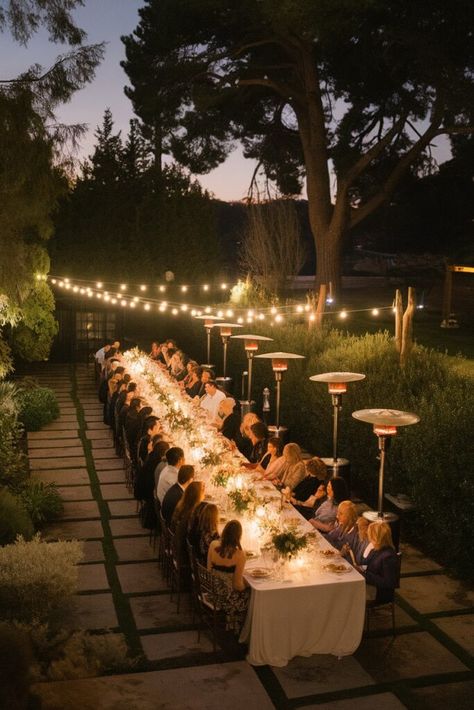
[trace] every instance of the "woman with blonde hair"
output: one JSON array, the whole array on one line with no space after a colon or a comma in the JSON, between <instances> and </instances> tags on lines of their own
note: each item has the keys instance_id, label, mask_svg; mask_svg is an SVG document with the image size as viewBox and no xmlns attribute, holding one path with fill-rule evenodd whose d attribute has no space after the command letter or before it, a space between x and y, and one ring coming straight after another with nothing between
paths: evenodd
<instances>
[{"instance_id":1,"label":"woman with blonde hair","mask_svg":"<svg viewBox=\"0 0 474 710\"><path fill-rule=\"evenodd\" d=\"M250 457L252 450L252 444L250 438L251 430L250 432L250 427L254 424L261 421L259 417L253 412L247 412L242 419L239 430L237 432L236 438L235 442L239 450L246 458Z\"/></svg>"},{"instance_id":2,"label":"woman with blonde hair","mask_svg":"<svg viewBox=\"0 0 474 710\"><path fill-rule=\"evenodd\" d=\"M367 529L367 533L369 544L363 554L362 564L355 567L365 576L367 584L375 587L376 592L375 599L375 604L392 602L395 588L399 586L400 566L399 557L395 551L392 539L391 530L387 523L377 521L370 524Z\"/></svg>"},{"instance_id":3,"label":"woman with blonde hair","mask_svg":"<svg viewBox=\"0 0 474 710\"><path fill-rule=\"evenodd\" d=\"M355 505L349 500L343 500L338 506L336 517L336 526L326 535L326 539L335 547L340 550L346 545L352 548L356 541L357 537L357 513Z\"/></svg>"},{"instance_id":4,"label":"woman with blonde hair","mask_svg":"<svg viewBox=\"0 0 474 710\"><path fill-rule=\"evenodd\" d=\"M284 470L280 481L281 485L291 491L305 478L306 472L304 463L300 447L295 443L289 443L284 446L283 451L283 457L287 465Z\"/></svg>"}]
</instances>

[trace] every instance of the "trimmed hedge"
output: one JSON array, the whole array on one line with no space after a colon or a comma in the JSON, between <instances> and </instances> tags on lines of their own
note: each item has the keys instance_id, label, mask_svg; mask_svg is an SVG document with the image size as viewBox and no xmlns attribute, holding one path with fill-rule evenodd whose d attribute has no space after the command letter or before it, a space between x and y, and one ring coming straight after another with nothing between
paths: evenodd
<instances>
[{"instance_id":1,"label":"trimmed hedge","mask_svg":"<svg viewBox=\"0 0 474 710\"><path fill-rule=\"evenodd\" d=\"M366 380L349 385L340 417L339 454L351 460L354 486L372 505L376 504L378 475L377 440L370 425L355 421L350 414L355 410L369 408L391 408L416 412L420 417L419 424L401 429L393 441L387 458L385 492L409 494L417 506L408 530L414 543L465 578L474 579L474 537L472 521L474 517L474 389L472 379L460 374L451 357L417 346L405 368L400 368L392 338L388 333L360 336L347 335L337 331L319 332L297 325L287 325L276 334L272 349L307 355L305 360L291 362L282 384L282 408L281 421L291 429L291 438L319 456L330 456L332 452L332 407L326 384L310 382L308 376L329 371L352 371L366 373ZM264 385L274 389L273 373L267 361L260 361L254 368L254 393L261 392Z\"/></svg>"},{"instance_id":2,"label":"trimmed hedge","mask_svg":"<svg viewBox=\"0 0 474 710\"><path fill-rule=\"evenodd\" d=\"M14 542L18 535L20 535L29 540L33 535L34 530L31 518L19 499L14 496L8 490L4 489L0 491L0 545L7 545Z\"/></svg>"}]
</instances>

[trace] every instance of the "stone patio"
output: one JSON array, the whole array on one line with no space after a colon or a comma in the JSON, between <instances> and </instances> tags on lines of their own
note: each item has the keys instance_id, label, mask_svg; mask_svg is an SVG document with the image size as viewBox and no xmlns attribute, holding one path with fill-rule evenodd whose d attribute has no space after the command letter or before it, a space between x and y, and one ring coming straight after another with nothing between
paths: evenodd
<instances>
[{"instance_id":1,"label":"stone patio","mask_svg":"<svg viewBox=\"0 0 474 710\"><path fill-rule=\"evenodd\" d=\"M317 656L293 659L286 668L253 668L244 661L242 648L223 639L216 655L204 630L198 643L196 621L192 618L189 594L183 594L180 614L158 569L156 554L136 515L136 503L125 484L122 462L115 456L110 429L102 423L102 408L95 396L92 368L76 365L76 382L69 379L69 369L59 371L44 365L45 381L60 394L61 418L41 431L28 435L31 466L39 480L58 482L66 505L63 519L47 527L45 534L52 539L75 537L84 541L84 560L79 569L79 589L69 623L73 627L99 631L124 625L121 631L133 646L140 642L148 671L98 678L37 684L33 690L42 698L44 710L201 710L256 710L297 708L336 710L395 710L402 708L445 710L470 710L474 693L472 654L474 647L474 593L411 545L403 544L402 581L396 608L397 636L392 637L390 611L381 609L371 617L371 630L352 657ZM77 395L86 426L81 429L75 406ZM87 439L87 452L81 447Z\"/></svg>"}]
</instances>

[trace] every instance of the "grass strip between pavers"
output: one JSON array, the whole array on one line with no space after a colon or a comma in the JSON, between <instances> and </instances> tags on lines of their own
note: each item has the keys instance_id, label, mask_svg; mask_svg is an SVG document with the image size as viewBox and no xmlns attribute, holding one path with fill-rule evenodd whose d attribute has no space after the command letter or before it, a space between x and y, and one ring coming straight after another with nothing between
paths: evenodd
<instances>
[{"instance_id":1,"label":"grass strip between pavers","mask_svg":"<svg viewBox=\"0 0 474 710\"><path fill-rule=\"evenodd\" d=\"M103 542L105 568L116 611L119 627L125 638L130 651L133 657L145 658L140 640L140 636L137 629L128 599L122 592L115 565L118 561L109 522L109 513L107 502L103 499L99 480L95 468L91 444L86 435L86 423L82 406L79 399L75 367L71 365L72 398L76 408L79 430L79 437L83 445L87 471L89 475L92 494L98 505L101 520L104 533Z\"/></svg>"}]
</instances>

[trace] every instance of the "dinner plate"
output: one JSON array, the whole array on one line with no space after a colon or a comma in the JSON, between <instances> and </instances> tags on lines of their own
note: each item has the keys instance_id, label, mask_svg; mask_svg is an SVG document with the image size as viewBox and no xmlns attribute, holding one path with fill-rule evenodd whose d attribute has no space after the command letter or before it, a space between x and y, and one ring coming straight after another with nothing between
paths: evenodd
<instances>
[{"instance_id":1,"label":"dinner plate","mask_svg":"<svg viewBox=\"0 0 474 710\"><path fill-rule=\"evenodd\" d=\"M352 569L352 568L345 565L339 564L330 563L324 566L325 570L335 574L344 574L349 573Z\"/></svg>"},{"instance_id":2,"label":"dinner plate","mask_svg":"<svg viewBox=\"0 0 474 710\"><path fill-rule=\"evenodd\" d=\"M339 553L334 550L330 549L321 549L323 550L319 550L319 554L324 557L327 558L332 558L340 555L339 554Z\"/></svg>"},{"instance_id":3,"label":"dinner plate","mask_svg":"<svg viewBox=\"0 0 474 710\"><path fill-rule=\"evenodd\" d=\"M246 574L256 579L262 579L267 578L272 574L272 570L268 568L258 567L259 568L249 569L251 570L246 570Z\"/></svg>"}]
</instances>

